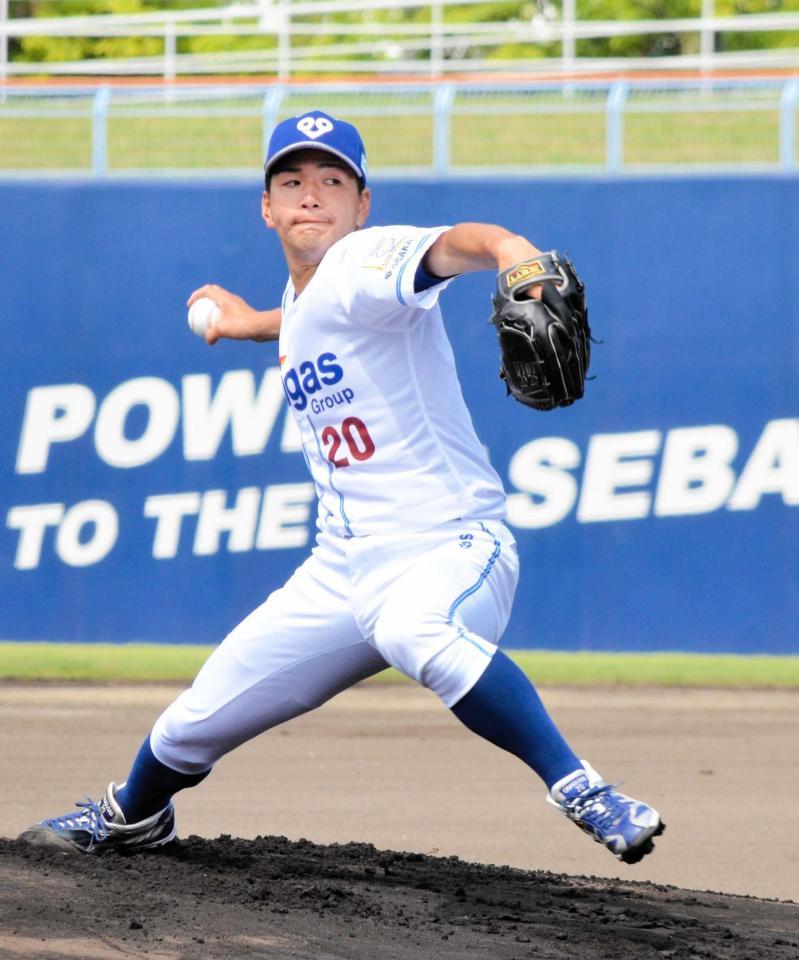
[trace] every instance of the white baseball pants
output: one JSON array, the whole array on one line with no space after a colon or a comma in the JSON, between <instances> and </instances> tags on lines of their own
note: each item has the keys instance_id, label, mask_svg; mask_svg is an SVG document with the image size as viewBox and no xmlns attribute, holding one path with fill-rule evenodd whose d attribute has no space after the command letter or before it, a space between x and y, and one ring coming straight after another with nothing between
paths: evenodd
<instances>
[{"instance_id":1,"label":"white baseball pants","mask_svg":"<svg viewBox=\"0 0 799 960\"><path fill-rule=\"evenodd\" d=\"M316 707L343 690L391 665L434 691L448 708L454 705L473 687L491 660L508 620L518 579L518 559L514 538L501 521L454 521L428 531L403 535L346 539L320 534L311 555L287 582L237 626L211 655L190 687L158 718L151 735L152 752L164 764L184 774L208 770L221 756L261 732Z\"/></svg>"}]
</instances>

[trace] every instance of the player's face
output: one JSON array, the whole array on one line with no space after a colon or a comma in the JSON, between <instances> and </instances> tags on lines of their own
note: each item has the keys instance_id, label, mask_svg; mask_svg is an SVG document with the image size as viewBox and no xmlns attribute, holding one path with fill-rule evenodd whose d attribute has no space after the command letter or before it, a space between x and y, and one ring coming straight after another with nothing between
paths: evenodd
<instances>
[{"instance_id":1,"label":"player's face","mask_svg":"<svg viewBox=\"0 0 799 960\"><path fill-rule=\"evenodd\" d=\"M266 224L277 232L289 260L316 264L336 241L363 225L368 214L370 197L368 187L361 191L354 172L343 162L326 152L310 149L291 154L272 176L268 192L263 193L262 212Z\"/></svg>"}]
</instances>

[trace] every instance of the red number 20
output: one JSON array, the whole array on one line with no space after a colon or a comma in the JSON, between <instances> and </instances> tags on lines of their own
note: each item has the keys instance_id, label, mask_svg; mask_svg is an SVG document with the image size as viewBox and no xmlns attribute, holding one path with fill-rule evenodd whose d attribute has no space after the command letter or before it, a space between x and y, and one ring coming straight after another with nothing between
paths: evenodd
<instances>
[{"instance_id":1,"label":"red number 20","mask_svg":"<svg viewBox=\"0 0 799 960\"><path fill-rule=\"evenodd\" d=\"M375 451L375 445L365 424L358 417L348 417L342 422L340 434L333 426L326 426L320 435L327 452L328 458L335 468L340 468L350 466L350 460L345 456L338 456L342 443L345 443L350 456L355 460L361 462L370 459Z\"/></svg>"}]
</instances>

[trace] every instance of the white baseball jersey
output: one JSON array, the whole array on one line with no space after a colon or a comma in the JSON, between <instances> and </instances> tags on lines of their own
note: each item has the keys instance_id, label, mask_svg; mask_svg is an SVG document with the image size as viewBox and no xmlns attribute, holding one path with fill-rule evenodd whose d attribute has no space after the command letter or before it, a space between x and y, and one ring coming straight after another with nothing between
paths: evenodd
<instances>
[{"instance_id":1,"label":"white baseball jersey","mask_svg":"<svg viewBox=\"0 0 799 960\"><path fill-rule=\"evenodd\" d=\"M503 519L506 500L500 479L486 459L463 398L437 300L447 280L419 293L413 291L416 272L424 253L446 227L423 229L409 226L371 227L345 236L328 250L311 281L297 298L290 279L283 298L279 353L285 393L300 430L304 453L319 496L318 527L344 538L428 529L458 518Z\"/></svg>"},{"instance_id":2,"label":"white baseball jersey","mask_svg":"<svg viewBox=\"0 0 799 960\"><path fill-rule=\"evenodd\" d=\"M304 452L319 495L319 535L311 554L289 580L246 618L218 646L194 682L157 720L149 742L156 758L173 769L189 774L204 771L240 743L321 703L390 664L434 691L448 708L461 701L486 670L507 623L518 578L518 558L513 537L501 520L505 510L505 493L479 442L461 394L437 299L447 280L417 294L413 286L421 257L445 227L428 230L400 226L355 231L332 246L299 298L290 281L285 291L279 348L284 389L302 437Z\"/></svg>"}]
</instances>

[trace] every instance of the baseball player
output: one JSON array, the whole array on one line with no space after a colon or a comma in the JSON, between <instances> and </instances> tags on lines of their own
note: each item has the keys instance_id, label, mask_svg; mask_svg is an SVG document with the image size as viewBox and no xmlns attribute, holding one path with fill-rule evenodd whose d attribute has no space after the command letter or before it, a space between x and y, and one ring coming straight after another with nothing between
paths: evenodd
<instances>
[{"instance_id":1,"label":"baseball player","mask_svg":"<svg viewBox=\"0 0 799 960\"><path fill-rule=\"evenodd\" d=\"M281 242L290 274L279 310L256 311L236 295L211 284L194 292L188 303L207 295L219 305L222 319L205 334L209 344L221 338L277 340L286 398L301 435L305 459L318 492L318 533L311 554L286 583L240 623L213 652L191 686L165 710L142 745L125 782L110 784L99 802L83 801L75 812L43 821L20 835L28 841L81 852L148 849L167 843L176 836L172 795L203 780L220 757L247 740L314 707L390 665L432 690L466 727L523 760L545 781L548 801L621 860L633 864L650 852L664 825L653 807L619 793L571 750L523 673L497 646L508 620L519 574L515 538L504 524L505 493L477 438L460 389L438 302L441 292L459 275L480 270L515 271L507 276L535 279L544 273L542 253L527 240L498 226L462 222L454 227L366 226L370 203L365 152L358 130L348 123L316 111L280 122L272 135L265 164L262 217ZM537 301L547 288L539 282L524 293Z\"/></svg>"}]
</instances>

